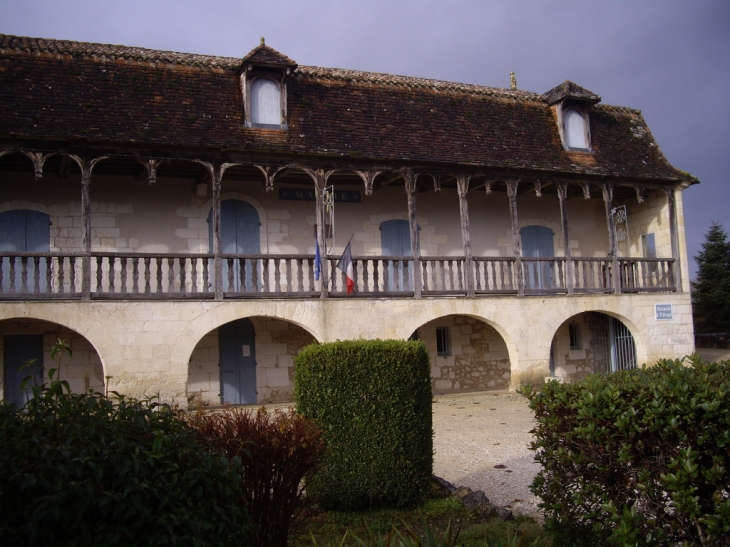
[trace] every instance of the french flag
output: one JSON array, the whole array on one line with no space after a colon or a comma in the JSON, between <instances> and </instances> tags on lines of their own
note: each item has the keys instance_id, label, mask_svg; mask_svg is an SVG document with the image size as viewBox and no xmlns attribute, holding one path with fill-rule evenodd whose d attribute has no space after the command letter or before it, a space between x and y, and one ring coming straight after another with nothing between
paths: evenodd
<instances>
[{"instance_id":1,"label":"french flag","mask_svg":"<svg viewBox=\"0 0 730 547\"><path fill-rule=\"evenodd\" d=\"M336 267L346 274L346 286L347 294L353 293L355 284L354 281L354 271L350 243L349 241L341 257L336 266Z\"/></svg>"}]
</instances>

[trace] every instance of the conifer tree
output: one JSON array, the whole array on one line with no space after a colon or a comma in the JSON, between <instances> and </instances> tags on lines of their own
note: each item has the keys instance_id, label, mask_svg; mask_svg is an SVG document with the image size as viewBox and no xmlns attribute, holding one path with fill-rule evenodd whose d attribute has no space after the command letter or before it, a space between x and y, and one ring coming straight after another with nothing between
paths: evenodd
<instances>
[{"instance_id":1,"label":"conifer tree","mask_svg":"<svg viewBox=\"0 0 730 547\"><path fill-rule=\"evenodd\" d=\"M695 258L698 265L697 279L693 284L692 300L695 328L696 333L711 333L730 332L730 243L726 232L719 223L714 222L705 236L705 241L702 246L702 250Z\"/></svg>"}]
</instances>

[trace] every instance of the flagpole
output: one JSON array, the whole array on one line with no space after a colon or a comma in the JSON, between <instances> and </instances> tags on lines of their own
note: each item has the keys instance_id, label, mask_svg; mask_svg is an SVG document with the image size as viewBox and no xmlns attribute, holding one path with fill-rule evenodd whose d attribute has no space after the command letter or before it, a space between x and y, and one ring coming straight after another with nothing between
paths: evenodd
<instances>
[{"instance_id":1,"label":"flagpole","mask_svg":"<svg viewBox=\"0 0 730 547\"><path fill-rule=\"evenodd\" d=\"M329 280L330 286L334 276L335 272L337 269L336 265L333 269L332 267L332 272ZM351 241L354 236L354 233L353 233L344 248L343 250L343 254L344 252L350 244Z\"/></svg>"}]
</instances>

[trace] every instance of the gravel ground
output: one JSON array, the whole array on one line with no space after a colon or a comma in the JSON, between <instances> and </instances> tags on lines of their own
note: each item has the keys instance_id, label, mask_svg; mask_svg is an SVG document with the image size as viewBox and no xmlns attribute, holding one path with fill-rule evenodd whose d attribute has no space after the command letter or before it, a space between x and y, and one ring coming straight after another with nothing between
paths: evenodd
<instances>
[{"instance_id":1,"label":"gravel ground","mask_svg":"<svg viewBox=\"0 0 730 547\"><path fill-rule=\"evenodd\" d=\"M510 508L515 515L528 515L542 522L542 515L537 506L538 500L529 490L529 485L541 467L533 461L533 452L528 448L533 436L528 432L535 426L534 418L525 398L519 394L504 392L482 392L478 393L434 396L433 409L434 449L434 474L458 486L465 486L475 490L482 490L493 503Z\"/></svg>"}]
</instances>

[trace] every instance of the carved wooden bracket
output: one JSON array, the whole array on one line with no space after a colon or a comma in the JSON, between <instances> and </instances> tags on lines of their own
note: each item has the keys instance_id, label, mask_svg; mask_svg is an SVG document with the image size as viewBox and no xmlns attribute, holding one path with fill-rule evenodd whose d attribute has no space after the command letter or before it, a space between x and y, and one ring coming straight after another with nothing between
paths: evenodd
<instances>
[{"instance_id":1,"label":"carved wooden bracket","mask_svg":"<svg viewBox=\"0 0 730 547\"><path fill-rule=\"evenodd\" d=\"M377 176L384 171L361 171L355 170L355 173L359 175L363 181L365 188L365 195L372 195L373 191L373 187L374 181Z\"/></svg>"},{"instance_id":2,"label":"carved wooden bracket","mask_svg":"<svg viewBox=\"0 0 730 547\"><path fill-rule=\"evenodd\" d=\"M542 182L539 179L534 181L535 192L537 197L541 197L542 196L542 192L541 190L542 186Z\"/></svg>"},{"instance_id":3,"label":"carved wooden bracket","mask_svg":"<svg viewBox=\"0 0 730 547\"><path fill-rule=\"evenodd\" d=\"M23 151L22 153L26 156L33 162L35 174L35 179L38 180L42 178L43 174L43 166L46 160L51 156L55 155L57 153L53 152L48 154L44 154L41 152L37 152Z\"/></svg>"},{"instance_id":4,"label":"carved wooden bracket","mask_svg":"<svg viewBox=\"0 0 730 547\"><path fill-rule=\"evenodd\" d=\"M161 164L165 162L166 160L149 159L145 160L138 158L138 160L146 170L148 178L148 184L151 186L156 184L157 170Z\"/></svg>"},{"instance_id":5,"label":"carved wooden bracket","mask_svg":"<svg viewBox=\"0 0 730 547\"><path fill-rule=\"evenodd\" d=\"M252 164L262 172L265 178L266 192L273 191L274 187L274 180L277 174L286 169L287 169L287 166L276 166L264 165Z\"/></svg>"},{"instance_id":6,"label":"carved wooden bracket","mask_svg":"<svg viewBox=\"0 0 730 547\"><path fill-rule=\"evenodd\" d=\"M590 186L588 183L584 182L579 182L579 183L583 190L584 198L586 200L590 199L591 195L590 194Z\"/></svg>"},{"instance_id":7,"label":"carved wooden bracket","mask_svg":"<svg viewBox=\"0 0 730 547\"><path fill-rule=\"evenodd\" d=\"M633 185L634 188L636 192L638 204L639 202L640 204L644 202L644 195L645 187L642 185Z\"/></svg>"},{"instance_id":8,"label":"carved wooden bracket","mask_svg":"<svg viewBox=\"0 0 730 547\"><path fill-rule=\"evenodd\" d=\"M457 189L459 197L466 197L468 193L469 187L470 182L472 177L471 175L461 174L457 174Z\"/></svg>"},{"instance_id":9,"label":"carved wooden bracket","mask_svg":"<svg viewBox=\"0 0 730 547\"><path fill-rule=\"evenodd\" d=\"M431 174L432 177L434 182L434 192L440 192L441 190L441 174L439 173L434 173L436 174Z\"/></svg>"},{"instance_id":10,"label":"carved wooden bracket","mask_svg":"<svg viewBox=\"0 0 730 547\"><path fill-rule=\"evenodd\" d=\"M412 169L403 169L399 171L400 176L403 178L405 185L406 192L409 194L414 194L416 190L416 185L417 177Z\"/></svg>"},{"instance_id":11,"label":"carved wooden bracket","mask_svg":"<svg viewBox=\"0 0 730 547\"><path fill-rule=\"evenodd\" d=\"M517 194L518 186L520 182L520 179L514 178L505 178L504 181L507 187L508 196L511 198L516 198Z\"/></svg>"},{"instance_id":12,"label":"carved wooden bracket","mask_svg":"<svg viewBox=\"0 0 730 547\"><path fill-rule=\"evenodd\" d=\"M562 181L558 181L557 183L556 181L556 185L558 196L558 198L562 201L567 199L568 195L568 185L566 182Z\"/></svg>"},{"instance_id":13,"label":"carved wooden bracket","mask_svg":"<svg viewBox=\"0 0 730 547\"><path fill-rule=\"evenodd\" d=\"M613 184L607 183L603 183L601 187L604 202L611 203L613 200L613 192L614 188Z\"/></svg>"}]
</instances>

